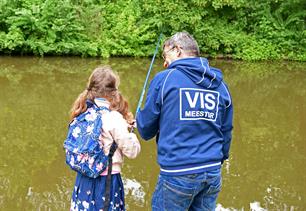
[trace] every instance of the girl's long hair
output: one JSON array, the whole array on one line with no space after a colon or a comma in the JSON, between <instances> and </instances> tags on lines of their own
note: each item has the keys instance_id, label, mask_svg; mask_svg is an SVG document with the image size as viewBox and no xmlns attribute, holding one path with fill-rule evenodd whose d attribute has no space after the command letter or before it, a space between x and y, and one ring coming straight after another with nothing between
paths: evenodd
<instances>
[{"instance_id":1,"label":"girl's long hair","mask_svg":"<svg viewBox=\"0 0 306 211\"><path fill-rule=\"evenodd\" d=\"M103 66L95 69L90 76L87 85L86 89L81 93L75 101L71 109L70 116L70 120L73 120L77 116L87 110L86 100L94 101L95 98L103 98L107 99L110 103L110 110L114 110L120 112L123 116L128 122L132 121L133 117L132 113L129 112L128 103L118 90L119 83L119 78L117 74L115 74L109 66Z\"/></svg>"}]
</instances>

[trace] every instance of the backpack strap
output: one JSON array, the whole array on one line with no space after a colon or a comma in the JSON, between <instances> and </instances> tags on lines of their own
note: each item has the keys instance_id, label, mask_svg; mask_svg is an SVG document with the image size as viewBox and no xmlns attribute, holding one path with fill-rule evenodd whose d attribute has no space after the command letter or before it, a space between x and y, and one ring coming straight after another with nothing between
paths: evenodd
<instances>
[{"instance_id":1,"label":"backpack strap","mask_svg":"<svg viewBox=\"0 0 306 211\"><path fill-rule=\"evenodd\" d=\"M86 104L88 108L92 107L97 111L105 110L110 111L110 109L104 106L99 106L95 103L96 102L88 99L86 100Z\"/></svg>"},{"instance_id":2,"label":"backpack strap","mask_svg":"<svg viewBox=\"0 0 306 211\"><path fill-rule=\"evenodd\" d=\"M110 191L111 185L111 180L112 174L111 176L112 170L112 158L118 146L117 145L114 140L113 142L110 149L108 156L109 161L108 168L108 172L106 180L105 197L104 209L103 210L107 211L109 210L110 202L110 195L111 189Z\"/></svg>"},{"instance_id":3,"label":"backpack strap","mask_svg":"<svg viewBox=\"0 0 306 211\"><path fill-rule=\"evenodd\" d=\"M104 198L105 196L104 209L102 210L108 211L110 206L110 194L111 190L112 168L112 164L113 160L112 159L115 152L118 147L118 146L114 140L113 140L108 156L108 173L106 178L105 193ZM90 107L95 107L93 108L97 110L95 111L108 110L109 112L109 108L103 106L101 107L97 105L94 101L88 100L86 102L89 108Z\"/></svg>"}]
</instances>

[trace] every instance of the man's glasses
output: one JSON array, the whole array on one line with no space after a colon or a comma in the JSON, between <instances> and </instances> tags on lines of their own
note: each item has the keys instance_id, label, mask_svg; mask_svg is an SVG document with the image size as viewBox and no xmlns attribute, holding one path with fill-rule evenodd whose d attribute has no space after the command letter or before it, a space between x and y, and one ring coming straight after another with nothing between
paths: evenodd
<instances>
[{"instance_id":1,"label":"man's glasses","mask_svg":"<svg viewBox=\"0 0 306 211\"><path fill-rule=\"evenodd\" d=\"M167 54L171 51L177 47L175 46L174 46L168 50L163 52L162 55L163 60L167 59L166 58L166 54Z\"/></svg>"}]
</instances>

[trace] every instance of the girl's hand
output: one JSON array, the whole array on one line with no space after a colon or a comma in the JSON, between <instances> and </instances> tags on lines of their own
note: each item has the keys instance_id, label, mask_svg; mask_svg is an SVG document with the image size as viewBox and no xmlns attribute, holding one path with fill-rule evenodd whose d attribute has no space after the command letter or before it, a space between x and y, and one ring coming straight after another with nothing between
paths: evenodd
<instances>
[{"instance_id":1,"label":"girl's hand","mask_svg":"<svg viewBox=\"0 0 306 211\"><path fill-rule=\"evenodd\" d=\"M128 129L131 133L132 132L135 130L133 129L137 127L136 122L136 120L135 120L133 115L130 111L129 113L128 111L126 120L128 124Z\"/></svg>"},{"instance_id":2,"label":"girl's hand","mask_svg":"<svg viewBox=\"0 0 306 211\"><path fill-rule=\"evenodd\" d=\"M134 132L134 129L137 128L136 120L134 118L133 120L128 122L128 128L129 132Z\"/></svg>"},{"instance_id":3,"label":"girl's hand","mask_svg":"<svg viewBox=\"0 0 306 211\"><path fill-rule=\"evenodd\" d=\"M136 120L134 119L129 121L128 122L128 128L137 128Z\"/></svg>"}]
</instances>

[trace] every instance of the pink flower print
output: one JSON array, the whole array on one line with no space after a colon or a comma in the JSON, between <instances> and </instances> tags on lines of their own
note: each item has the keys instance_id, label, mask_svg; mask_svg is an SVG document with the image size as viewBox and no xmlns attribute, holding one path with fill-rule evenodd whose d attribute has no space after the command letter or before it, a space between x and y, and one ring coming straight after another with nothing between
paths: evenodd
<instances>
[{"instance_id":1,"label":"pink flower print","mask_svg":"<svg viewBox=\"0 0 306 211\"><path fill-rule=\"evenodd\" d=\"M83 201L82 204L85 209L88 209L89 207L89 203L85 201Z\"/></svg>"},{"instance_id":2,"label":"pink flower print","mask_svg":"<svg viewBox=\"0 0 306 211\"><path fill-rule=\"evenodd\" d=\"M74 157L72 156L69 163L70 163L71 166L74 166Z\"/></svg>"},{"instance_id":3,"label":"pink flower print","mask_svg":"<svg viewBox=\"0 0 306 211\"><path fill-rule=\"evenodd\" d=\"M94 157L89 157L88 161L91 166L94 162Z\"/></svg>"},{"instance_id":4,"label":"pink flower print","mask_svg":"<svg viewBox=\"0 0 306 211\"><path fill-rule=\"evenodd\" d=\"M92 133L93 129L94 129L94 125L92 125L94 124L90 125L87 127L86 132L91 133Z\"/></svg>"},{"instance_id":5,"label":"pink flower print","mask_svg":"<svg viewBox=\"0 0 306 211\"><path fill-rule=\"evenodd\" d=\"M72 135L74 138L78 138L79 136L80 131L81 133L81 129L78 127L74 128L74 129L72 133Z\"/></svg>"},{"instance_id":6,"label":"pink flower print","mask_svg":"<svg viewBox=\"0 0 306 211\"><path fill-rule=\"evenodd\" d=\"M83 159L84 155L85 154L79 154L77 157L77 161L79 162Z\"/></svg>"},{"instance_id":7,"label":"pink flower print","mask_svg":"<svg viewBox=\"0 0 306 211\"><path fill-rule=\"evenodd\" d=\"M96 169L97 171L101 171L103 167L104 166L102 162L101 162L97 164Z\"/></svg>"},{"instance_id":8,"label":"pink flower print","mask_svg":"<svg viewBox=\"0 0 306 211\"><path fill-rule=\"evenodd\" d=\"M89 157L88 161L89 165L89 167L91 170L94 162L94 158L93 157Z\"/></svg>"},{"instance_id":9,"label":"pink flower print","mask_svg":"<svg viewBox=\"0 0 306 211\"><path fill-rule=\"evenodd\" d=\"M85 117L86 121L94 121L97 117L97 116L96 112L92 109L90 109L89 112Z\"/></svg>"},{"instance_id":10,"label":"pink flower print","mask_svg":"<svg viewBox=\"0 0 306 211\"><path fill-rule=\"evenodd\" d=\"M81 163L85 163L87 161L89 156L87 155L89 154L82 154L83 157L82 158Z\"/></svg>"}]
</instances>

